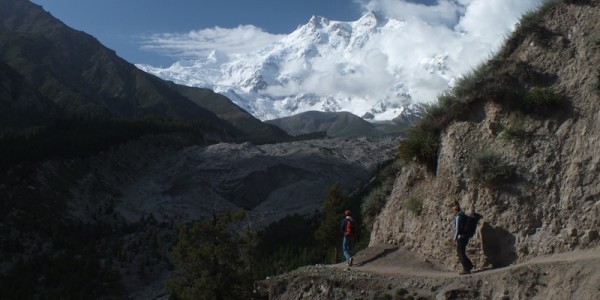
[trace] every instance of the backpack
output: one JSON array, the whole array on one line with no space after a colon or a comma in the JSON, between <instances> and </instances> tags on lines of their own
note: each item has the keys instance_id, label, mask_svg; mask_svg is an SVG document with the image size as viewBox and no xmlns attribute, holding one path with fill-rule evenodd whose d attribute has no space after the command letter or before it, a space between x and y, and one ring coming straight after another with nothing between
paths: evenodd
<instances>
[{"instance_id":1,"label":"backpack","mask_svg":"<svg viewBox=\"0 0 600 300\"><path fill-rule=\"evenodd\" d=\"M478 224L479 221L482 217L483 216L475 212L470 213L472 214L462 214L462 227L459 233L469 238L473 237L475 234Z\"/></svg>"},{"instance_id":2,"label":"backpack","mask_svg":"<svg viewBox=\"0 0 600 300\"><path fill-rule=\"evenodd\" d=\"M348 219L347 217L346 222L344 235L347 236L354 238L356 237L356 224L354 220L352 219Z\"/></svg>"}]
</instances>

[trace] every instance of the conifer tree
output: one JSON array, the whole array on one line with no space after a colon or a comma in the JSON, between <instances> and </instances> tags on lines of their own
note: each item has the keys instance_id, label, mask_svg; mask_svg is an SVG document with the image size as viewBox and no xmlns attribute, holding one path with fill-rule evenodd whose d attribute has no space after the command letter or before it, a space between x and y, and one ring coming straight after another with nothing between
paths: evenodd
<instances>
[{"instance_id":1,"label":"conifer tree","mask_svg":"<svg viewBox=\"0 0 600 300\"><path fill-rule=\"evenodd\" d=\"M342 242L342 235L340 227L343 216L343 212L346 210L349 203L348 199L342 195L341 187L339 183L335 183L330 189L327 197L324 203L323 212L324 216L320 226L315 233L315 239L325 246L329 249L333 249L335 263L338 259L338 250Z\"/></svg>"},{"instance_id":2,"label":"conifer tree","mask_svg":"<svg viewBox=\"0 0 600 300\"><path fill-rule=\"evenodd\" d=\"M179 240L171 254L173 263L181 271L181 276L167 281L167 288L174 299L248 299L252 288L251 278L247 263L243 259L247 249L247 230L241 234L232 229L246 227L241 220L246 216L243 211L225 213L217 217L214 213L212 220L199 221L189 226L179 225Z\"/></svg>"}]
</instances>

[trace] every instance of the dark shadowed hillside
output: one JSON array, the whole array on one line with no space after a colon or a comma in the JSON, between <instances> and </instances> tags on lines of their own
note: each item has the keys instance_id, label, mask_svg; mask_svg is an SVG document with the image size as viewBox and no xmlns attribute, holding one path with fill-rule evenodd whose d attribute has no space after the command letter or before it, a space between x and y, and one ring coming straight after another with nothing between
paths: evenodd
<instances>
[{"instance_id":1,"label":"dark shadowed hillside","mask_svg":"<svg viewBox=\"0 0 600 300\"><path fill-rule=\"evenodd\" d=\"M220 122L214 115L199 107L169 87L162 80L141 71L116 55L114 51L103 46L94 38L82 32L74 30L54 18L40 7L28 1L2 0L0 12L0 60L18 72L37 91L55 103L66 112L86 116L98 116L132 118L154 115L191 119L202 118L215 123Z\"/></svg>"},{"instance_id":2,"label":"dark shadowed hillside","mask_svg":"<svg viewBox=\"0 0 600 300\"><path fill-rule=\"evenodd\" d=\"M308 140L318 135L291 137L279 128L256 119L224 97L209 90L178 86L141 71L87 34L70 28L31 2L23 0L0 0L0 258L0 299L147 299L166 295L165 280L177 275L170 258L171 250L177 241L178 225L211 218L214 214L243 208L248 211L245 222L257 229L292 214L317 220L328 188L339 182L346 192L367 180L378 166L392 157L397 139L334 139ZM259 257L267 264L275 264L284 259L294 260L295 252L286 252L284 258ZM313 245L311 232L303 232L307 245ZM305 252L302 262L321 255ZM278 244L269 246L273 252L280 251ZM282 269L276 264L269 269Z\"/></svg>"},{"instance_id":3,"label":"dark shadowed hillside","mask_svg":"<svg viewBox=\"0 0 600 300\"><path fill-rule=\"evenodd\" d=\"M349 112L331 112L309 111L288 117L266 121L268 123L273 124L281 128L289 134L294 136L318 132L324 132L327 136L334 137L378 136L385 134L369 122Z\"/></svg>"},{"instance_id":4,"label":"dark shadowed hillside","mask_svg":"<svg viewBox=\"0 0 600 300\"><path fill-rule=\"evenodd\" d=\"M202 107L214 113L219 117L229 122L238 129L251 140L261 142L282 140L289 138L288 134L276 126L262 122L235 104L225 96L216 93L211 90L172 84L172 87L201 107Z\"/></svg>"},{"instance_id":5,"label":"dark shadowed hillside","mask_svg":"<svg viewBox=\"0 0 600 300\"><path fill-rule=\"evenodd\" d=\"M50 121L57 118L60 110L58 106L40 93L20 74L15 70L3 62L0 62L0 133L7 131L17 131L48 125Z\"/></svg>"}]
</instances>

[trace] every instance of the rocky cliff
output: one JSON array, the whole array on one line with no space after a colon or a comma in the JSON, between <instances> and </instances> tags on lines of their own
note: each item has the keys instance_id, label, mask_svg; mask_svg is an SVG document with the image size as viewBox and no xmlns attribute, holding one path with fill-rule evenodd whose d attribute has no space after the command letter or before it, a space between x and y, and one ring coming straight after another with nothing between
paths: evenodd
<instances>
[{"instance_id":1,"label":"rocky cliff","mask_svg":"<svg viewBox=\"0 0 600 300\"><path fill-rule=\"evenodd\" d=\"M449 206L457 200L467 212L475 210L484 216L481 229L468 248L477 266L503 266L523 261L541 255L594 247L599 244L600 212L600 114L600 10L599 1L558 1L558 5L547 5L539 21L527 31L518 32L504 49L506 56L500 63L492 62L498 83L507 82L507 78L519 83L519 88L530 89L542 85L544 89L554 91L566 99L566 105L554 110L540 113L524 113L514 109L512 94L491 92L484 82L477 82L474 88L481 97L470 103L462 117L451 121L440 133L440 146L435 169L416 162L408 163L396 178L393 191L385 207L374 223L370 244L392 244L421 253L427 259L449 270L458 269L458 262L450 240L452 233L452 213ZM486 176L473 170L483 155L496 158L508 170L502 180L486 181L478 176Z\"/></svg>"},{"instance_id":2,"label":"rocky cliff","mask_svg":"<svg viewBox=\"0 0 600 300\"><path fill-rule=\"evenodd\" d=\"M401 142L398 153L406 162L396 176L391 194L374 222L368 248L356 253L354 267L346 268L345 264L310 266L256 283L256 296L270 299L596 299L600 296L598 271L600 242L600 179L598 175L600 140L600 0L558 0L546 2L539 11L526 15L517 30L495 57L475 70L427 111L415 127L415 143L410 134ZM476 211L484 216L478 231L466 250L477 267L472 275L458 276L460 268L452 242L453 218L451 207L457 201L467 212Z\"/></svg>"}]
</instances>

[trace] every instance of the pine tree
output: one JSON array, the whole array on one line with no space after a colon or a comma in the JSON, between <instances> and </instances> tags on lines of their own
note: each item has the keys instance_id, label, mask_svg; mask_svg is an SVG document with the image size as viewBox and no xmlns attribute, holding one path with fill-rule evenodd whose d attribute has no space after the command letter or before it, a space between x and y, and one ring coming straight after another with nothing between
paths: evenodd
<instances>
[{"instance_id":1,"label":"pine tree","mask_svg":"<svg viewBox=\"0 0 600 300\"><path fill-rule=\"evenodd\" d=\"M338 250L342 242L342 235L340 227L344 212L347 208L349 201L346 197L342 196L341 187L339 183L335 183L330 189L327 198L324 203L324 208L323 212L324 216L323 220L315 233L315 238L323 245L330 249L334 250L334 259L336 263L338 259Z\"/></svg>"},{"instance_id":2,"label":"pine tree","mask_svg":"<svg viewBox=\"0 0 600 300\"><path fill-rule=\"evenodd\" d=\"M181 271L181 276L167 281L167 288L174 299L248 299L253 285L247 264L244 259L247 252L248 230L240 234L231 228L243 228L242 219L246 216L243 211L225 213L217 217L215 213L212 220L200 221L190 226L179 225L179 239L171 254L173 263Z\"/></svg>"}]
</instances>

